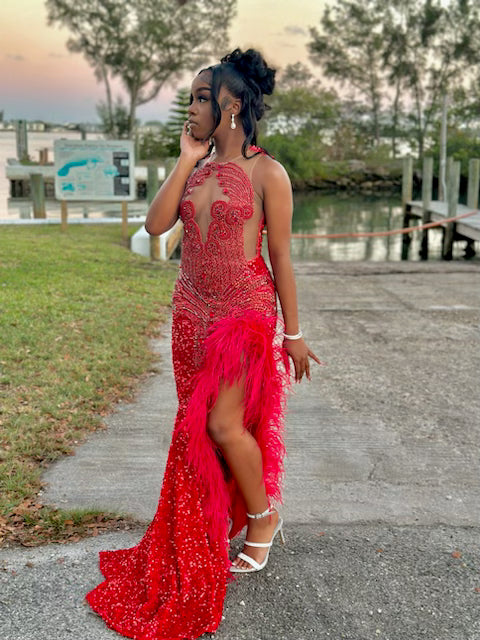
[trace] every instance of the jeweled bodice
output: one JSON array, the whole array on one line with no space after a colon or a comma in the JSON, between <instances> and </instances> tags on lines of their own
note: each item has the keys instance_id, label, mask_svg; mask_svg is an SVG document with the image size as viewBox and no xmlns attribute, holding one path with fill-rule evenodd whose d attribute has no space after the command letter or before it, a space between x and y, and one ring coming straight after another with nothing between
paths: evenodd
<instances>
[{"instance_id":1,"label":"jeweled bodice","mask_svg":"<svg viewBox=\"0 0 480 640\"><path fill-rule=\"evenodd\" d=\"M198 290L210 295L218 294L231 284L245 277L250 270L249 261L245 256L244 239L244 225L252 216L254 211L253 200L254 196L252 184L243 169L233 162L225 163L209 162L191 175L186 185L184 195L180 204L180 216L184 224L184 236L182 250L181 270ZM224 198L215 198L210 205L210 220L204 239L197 220L197 213L191 195L195 190L200 189L213 174ZM261 255L263 216L257 228L256 259Z\"/></svg>"},{"instance_id":2,"label":"jeweled bodice","mask_svg":"<svg viewBox=\"0 0 480 640\"><path fill-rule=\"evenodd\" d=\"M192 173L186 184L180 207L179 214L184 224L181 264L173 296L173 310L177 326L181 325L180 317L184 317L189 327L191 322L196 327L194 337L196 345L194 351L197 366L202 362L203 342L212 323L228 316L241 316L248 310L254 310L269 316L276 314L276 294L272 276L261 254L264 217L262 204L254 201L255 195L251 180L243 168L233 162L224 163L209 162ZM179 340L188 340L186 333Z\"/></svg>"}]
</instances>

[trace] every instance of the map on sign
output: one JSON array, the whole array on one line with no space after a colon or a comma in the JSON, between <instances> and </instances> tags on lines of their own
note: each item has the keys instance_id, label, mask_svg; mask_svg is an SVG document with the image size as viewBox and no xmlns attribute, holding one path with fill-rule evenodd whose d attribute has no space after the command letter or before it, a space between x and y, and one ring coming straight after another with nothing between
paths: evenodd
<instances>
[{"instance_id":1,"label":"map on sign","mask_svg":"<svg viewBox=\"0 0 480 640\"><path fill-rule=\"evenodd\" d=\"M55 195L57 199L64 200L135 200L134 157L133 141L110 141L66 140L62 139L54 141L55 187Z\"/></svg>"}]
</instances>

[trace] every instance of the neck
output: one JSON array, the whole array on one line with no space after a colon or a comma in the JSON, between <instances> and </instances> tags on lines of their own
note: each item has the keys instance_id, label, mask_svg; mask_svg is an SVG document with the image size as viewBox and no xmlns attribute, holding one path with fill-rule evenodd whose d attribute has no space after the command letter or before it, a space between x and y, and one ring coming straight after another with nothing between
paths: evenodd
<instances>
[{"instance_id":1,"label":"neck","mask_svg":"<svg viewBox=\"0 0 480 640\"><path fill-rule=\"evenodd\" d=\"M242 127L237 125L236 130L228 130L226 134L223 134L213 137L215 145L216 158L219 162L226 161L232 158L240 156L242 153L242 146L245 139L245 135Z\"/></svg>"}]
</instances>

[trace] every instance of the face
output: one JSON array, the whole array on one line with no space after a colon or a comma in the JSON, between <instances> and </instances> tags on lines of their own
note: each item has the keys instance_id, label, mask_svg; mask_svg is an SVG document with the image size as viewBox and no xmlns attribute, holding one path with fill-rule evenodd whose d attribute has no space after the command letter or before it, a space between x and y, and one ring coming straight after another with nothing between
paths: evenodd
<instances>
[{"instance_id":1,"label":"face","mask_svg":"<svg viewBox=\"0 0 480 640\"><path fill-rule=\"evenodd\" d=\"M211 72L202 72L194 78L191 88L190 105L188 111L188 118L191 128L191 133L195 138L204 140L211 134L214 124L211 97ZM238 100L233 97L223 85L219 92L218 101L221 111L221 120L217 128L214 133L217 134L223 129L230 126L231 113L238 114L240 104Z\"/></svg>"}]
</instances>

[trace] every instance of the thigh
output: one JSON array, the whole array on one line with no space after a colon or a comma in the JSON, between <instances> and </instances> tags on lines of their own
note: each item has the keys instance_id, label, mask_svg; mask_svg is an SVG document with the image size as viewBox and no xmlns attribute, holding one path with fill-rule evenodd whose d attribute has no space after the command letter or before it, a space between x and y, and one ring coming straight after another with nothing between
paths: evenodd
<instances>
[{"instance_id":1,"label":"thigh","mask_svg":"<svg viewBox=\"0 0 480 640\"><path fill-rule=\"evenodd\" d=\"M220 382L218 395L215 403L209 413L208 420L208 429L212 438L217 441L226 441L235 434L243 431L245 388L245 382L244 377L233 384Z\"/></svg>"},{"instance_id":2,"label":"thigh","mask_svg":"<svg viewBox=\"0 0 480 640\"><path fill-rule=\"evenodd\" d=\"M211 418L228 415L234 413L243 415L245 392L245 375L240 380L232 384L229 384L223 381L220 381L218 395L216 401L209 414Z\"/></svg>"}]
</instances>

